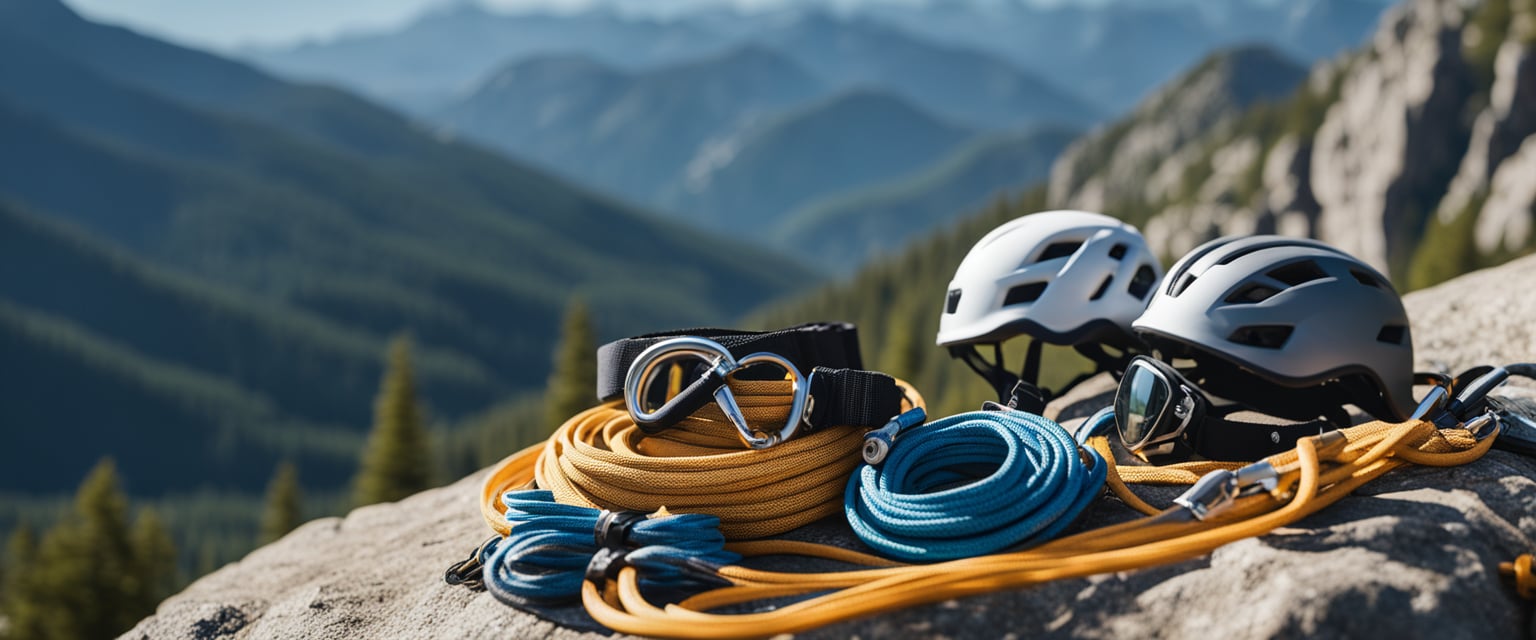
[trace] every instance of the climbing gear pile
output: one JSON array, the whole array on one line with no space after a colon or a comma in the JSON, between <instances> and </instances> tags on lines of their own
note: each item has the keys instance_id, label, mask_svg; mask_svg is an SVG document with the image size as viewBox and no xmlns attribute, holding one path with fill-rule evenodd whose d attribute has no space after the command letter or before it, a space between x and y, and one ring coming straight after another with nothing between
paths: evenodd
<instances>
[{"instance_id":1,"label":"climbing gear pile","mask_svg":"<svg viewBox=\"0 0 1536 640\"><path fill-rule=\"evenodd\" d=\"M621 569L615 580L589 581L582 586L583 603L596 620L617 631L644 635L703 638L756 637L801 631L835 622L905 607L1054 580L1154 566L1206 554L1223 544L1263 533L1292 522L1341 498L1357 487L1402 464L1456 465L1471 461L1487 450L1488 440L1480 442L1463 433L1444 433L1423 422L1399 424L1373 423L1300 441L1296 450L1236 471L1219 471L1194 486L1171 508L1143 519L1073 535L1024 551L957 560L944 563L810 574L778 573L725 565L715 572L733 585L697 594L661 608L650 602L638 583L639 570ZM768 611L742 614L706 613L723 607L821 593ZM770 542L742 552L780 553Z\"/></svg>"},{"instance_id":2,"label":"climbing gear pile","mask_svg":"<svg viewBox=\"0 0 1536 640\"><path fill-rule=\"evenodd\" d=\"M1205 555L1225 543L1270 532L1324 508L1381 475L1404 465L1451 466L1475 461L1493 446L1536 453L1536 424L1487 394L1511 375L1536 376L1536 366L1478 367L1454 377L1420 376L1435 385L1414 408L1410 393L1412 348L1400 299L1380 274L1338 250L1316 242L1262 236L1214 240L1179 261L1163 284L1139 232L1109 217L1081 212L1050 212L1022 218L991 232L968 254L946 296L939 339L1013 403L928 421L918 390L885 374L864 370L852 324L816 323L767 332L696 329L646 335L605 344L598 352L598 405L571 417L544 443L513 454L496 467L481 487L481 513L497 535L447 571L448 583L482 585L500 601L523 608L578 602L595 621L615 631L650 636L701 638L761 637L801 631L894 609L1053 580L1144 568ZM1072 432L1038 414L1053 393L1037 386L1041 342L1071 344L1121 380L1114 401ZM981 358L974 346L1015 336L1031 335L1030 355L1020 376ZM857 544L822 544L775 537L840 513ZM1082 517L1106 491L1144 517L1087 531ZM765 556L798 556L828 572L770 571L747 560ZM1238 409L1294 420L1328 417L1334 426L1250 424L1231 418ZM1536 591L1529 554L1501 567L1524 596ZM1130 487L1188 485L1169 507L1154 506ZM1111 436L1135 452L1160 452L1162 465L1118 465ZM1345 404L1361 407L1379 420L1348 427Z\"/></svg>"}]
</instances>

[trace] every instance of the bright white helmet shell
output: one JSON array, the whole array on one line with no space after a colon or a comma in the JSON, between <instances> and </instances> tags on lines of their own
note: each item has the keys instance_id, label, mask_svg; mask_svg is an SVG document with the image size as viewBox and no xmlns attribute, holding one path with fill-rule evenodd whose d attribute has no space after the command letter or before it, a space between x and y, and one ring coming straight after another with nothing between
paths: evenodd
<instances>
[{"instance_id":1,"label":"bright white helmet shell","mask_svg":"<svg viewBox=\"0 0 1536 640\"><path fill-rule=\"evenodd\" d=\"M1120 346L1132 343L1131 323L1142 313L1161 275L1161 267L1137 229L1105 214L1060 210L1029 214L1007 222L987 234L967 253L948 288L937 338L938 346L999 342L1025 333L1045 342L1064 345L1097 342Z\"/></svg>"}]
</instances>

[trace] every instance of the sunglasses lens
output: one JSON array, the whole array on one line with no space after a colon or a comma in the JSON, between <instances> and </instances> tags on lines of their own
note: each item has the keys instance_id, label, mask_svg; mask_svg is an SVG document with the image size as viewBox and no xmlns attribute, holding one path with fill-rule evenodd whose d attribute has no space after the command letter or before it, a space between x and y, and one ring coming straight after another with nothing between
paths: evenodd
<instances>
[{"instance_id":1,"label":"sunglasses lens","mask_svg":"<svg viewBox=\"0 0 1536 640\"><path fill-rule=\"evenodd\" d=\"M1117 390L1114 407L1118 427L1122 441L1127 447L1136 448L1155 431L1158 417L1162 415L1169 398L1168 383L1149 366L1133 362L1127 371Z\"/></svg>"}]
</instances>

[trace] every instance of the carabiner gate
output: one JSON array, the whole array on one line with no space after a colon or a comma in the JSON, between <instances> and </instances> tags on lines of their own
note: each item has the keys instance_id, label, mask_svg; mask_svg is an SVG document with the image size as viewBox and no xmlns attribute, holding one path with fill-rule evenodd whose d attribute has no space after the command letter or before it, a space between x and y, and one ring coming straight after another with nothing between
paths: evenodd
<instances>
[{"instance_id":1,"label":"carabiner gate","mask_svg":"<svg viewBox=\"0 0 1536 640\"><path fill-rule=\"evenodd\" d=\"M706 338L694 336L681 336L656 343L635 358L626 375L624 392L626 409L633 420L643 427L660 423L662 416L683 400L682 393L670 399L655 411L646 411L641 404L643 395L653 380L659 365L674 358L689 356L705 360L710 365L703 377L714 379L712 393L716 403L735 428L743 444L752 449L768 448L791 438L808 418L810 380L785 358L773 353L757 352L736 360L723 345ZM791 409L784 425L777 433L765 433L749 425L727 382L732 374L741 369L763 363L775 364L788 372L792 387Z\"/></svg>"}]
</instances>

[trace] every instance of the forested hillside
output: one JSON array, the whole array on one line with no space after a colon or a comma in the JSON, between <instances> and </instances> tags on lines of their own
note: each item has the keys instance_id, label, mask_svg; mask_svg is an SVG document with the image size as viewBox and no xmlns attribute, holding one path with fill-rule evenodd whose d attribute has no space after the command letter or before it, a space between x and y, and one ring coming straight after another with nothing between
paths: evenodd
<instances>
[{"instance_id":1,"label":"forested hillside","mask_svg":"<svg viewBox=\"0 0 1536 640\"><path fill-rule=\"evenodd\" d=\"M347 478L380 376L384 342L399 331L414 334L421 390L433 422L452 421L544 384L561 313L573 293L589 300L602 336L720 321L815 278L811 272L766 251L685 229L469 145L437 139L395 114L337 90L290 84L230 61L82 19L56 0L19 0L0 5L0 56L28 63L0 65L0 222L6 225L3 285L5 339L38 370L5 372L27 378L0 391L7 490L68 490L101 453L116 454L130 491L147 494L206 486L259 491L279 456L294 459L315 489L332 489ZM167 456L186 458L199 472L162 464Z\"/></svg>"}]
</instances>

